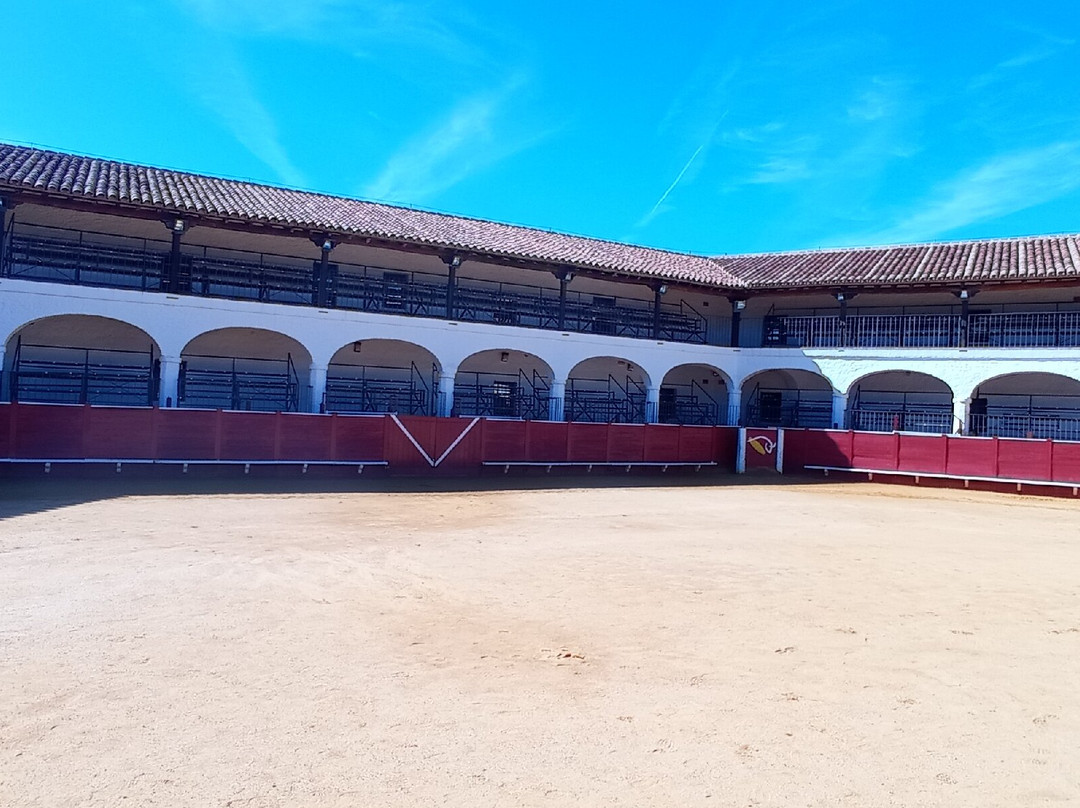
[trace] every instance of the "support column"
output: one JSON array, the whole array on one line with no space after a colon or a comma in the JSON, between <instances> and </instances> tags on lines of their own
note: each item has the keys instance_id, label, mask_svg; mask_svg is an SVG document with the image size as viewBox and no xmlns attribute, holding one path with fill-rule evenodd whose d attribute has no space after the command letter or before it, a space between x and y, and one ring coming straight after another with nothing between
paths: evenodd
<instances>
[{"instance_id":1,"label":"support column","mask_svg":"<svg viewBox=\"0 0 1080 808\"><path fill-rule=\"evenodd\" d=\"M456 253L451 253L443 256L443 261L448 265L448 277L446 293L446 319L454 319L456 315L455 306L457 271L462 262L461 256Z\"/></svg>"},{"instance_id":2,"label":"support column","mask_svg":"<svg viewBox=\"0 0 1080 808\"><path fill-rule=\"evenodd\" d=\"M309 411L313 413L322 413L326 411L325 404L328 366L312 363L309 367L308 385L310 393Z\"/></svg>"},{"instance_id":3,"label":"support column","mask_svg":"<svg viewBox=\"0 0 1080 808\"><path fill-rule=\"evenodd\" d=\"M456 373L446 373L440 376L438 384L438 397L436 414L441 417L450 417L453 411L454 401L454 386Z\"/></svg>"},{"instance_id":4,"label":"support column","mask_svg":"<svg viewBox=\"0 0 1080 808\"><path fill-rule=\"evenodd\" d=\"M549 391L549 406L548 421L560 421L564 420L565 406L565 380L552 380Z\"/></svg>"},{"instance_id":5,"label":"support column","mask_svg":"<svg viewBox=\"0 0 1080 808\"><path fill-rule=\"evenodd\" d=\"M14 205L0 195L0 275L5 274L7 266L7 220L8 212L13 209Z\"/></svg>"},{"instance_id":6,"label":"support column","mask_svg":"<svg viewBox=\"0 0 1080 808\"><path fill-rule=\"evenodd\" d=\"M740 331L741 319L742 313L746 306L746 301L742 299L731 299L732 309L731 326L730 347L739 347Z\"/></svg>"},{"instance_id":7,"label":"support column","mask_svg":"<svg viewBox=\"0 0 1080 808\"><path fill-rule=\"evenodd\" d=\"M316 273L313 295L313 305L324 309L330 305L330 277L329 259L330 253L336 245L329 236L312 239L319 246L321 254Z\"/></svg>"},{"instance_id":8,"label":"support column","mask_svg":"<svg viewBox=\"0 0 1080 808\"><path fill-rule=\"evenodd\" d=\"M177 294L188 290L181 289L181 239L187 228L185 220L179 217L165 219L165 224L171 235L171 247L163 291L170 293Z\"/></svg>"},{"instance_id":9,"label":"support column","mask_svg":"<svg viewBox=\"0 0 1080 808\"><path fill-rule=\"evenodd\" d=\"M735 426L739 424L741 419L741 390L737 388L728 390L727 405L727 413L725 425L731 426Z\"/></svg>"},{"instance_id":10,"label":"support column","mask_svg":"<svg viewBox=\"0 0 1080 808\"><path fill-rule=\"evenodd\" d=\"M833 429L845 429L847 426L847 417L848 395L834 391L832 394L832 408L831 421Z\"/></svg>"},{"instance_id":11,"label":"support column","mask_svg":"<svg viewBox=\"0 0 1080 808\"><path fill-rule=\"evenodd\" d=\"M958 294L961 304L961 310L958 339L958 346L962 348L966 348L968 344L969 334L970 312L970 297L974 294L966 289L962 289Z\"/></svg>"},{"instance_id":12,"label":"support column","mask_svg":"<svg viewBox=\"0 0 1080 808\"><path fill-rule=\"evenodd\" d=\"M659 419L660 386L655 386L651 385L647 388L645 414L645 423L657 423Z\"/></svg>"},{"instance_id":13,"label":"support column","mask_svg":"<svg viewBox=\"0 0 1080 808\"><path fill-rule=\"evenodd\" d=\"M953 433L959 435L968 434L968 424L971 402L970 398L962 399L954 398L953 405Z\"/></svg>"},{"instance_id":14,"label":"support column","mask_svg":"<svg viewBox=\"0 0 1080 808\"><path fill-rule=\"evenodd\" d=\"M667 291L667 286L663 284L654 286L653 322L652 320L652 338L657 340L660 338L662 297Z\"/></svg>"},{"instance_id":15,"label":"support column","mask_svg":"<svg viewBox=\"0 0 1080 808\"><path fill-rule=\"evenodd\" d=\"M836 298L840 306L839 321L839 345L843 347L847 346L848 342L847 324L849 296L843 291L836 293Z\"/></svg>"},{"instance_id":16,"label":"support column","mask_svg":"<svg viewBox=\"0 0 1080 808\"><path fill-rule=\"evenodd\" d=\"M574 273L569 270L562 270L555 273L559 281L559 299L557 327L561 330L565 328L567 293L567 289L569 282L574 278Z\"/></svg>"},{"instance_id":17,"label":"support column","mask_svg":"<svg viewBox=\"0 0 1080 808\"><path fill-rule=\"evenodd\" d=\"M158 401L158 405L162 407L178 407L179 389L179 381L181 358L173 356L162 356L159 361L160 377Z\"/></svg>"}]
</instances>

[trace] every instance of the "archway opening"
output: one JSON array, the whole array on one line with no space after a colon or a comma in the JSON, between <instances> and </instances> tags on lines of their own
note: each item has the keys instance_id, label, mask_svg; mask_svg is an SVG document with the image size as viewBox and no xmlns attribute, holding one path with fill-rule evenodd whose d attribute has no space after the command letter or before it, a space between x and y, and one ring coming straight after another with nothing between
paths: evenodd
<instances>
[{"instance_id":1,"label":"archway opening","mask_svg":"<svg viewBox=\"0 0 1080 808\"><path fill-rule=\"evenodd\" d=\"M553 372L548 364L534 355L516 350L497 349L478 352L465 359L459 367L455 378L454 399L454 412L459 415L516 418L528 420L547 420L549 416L549 399Z\"/></svg>"},{"instance_id":2,"label":"archway opening","mask_svg":"<svg viewBox=\"0 0 1080 808\"><path fill-rule=\"evenodd\" d=\"M631 361L615 357L595 357L581 362L572 369L567 379L564 409L567 420L607 423L641 423L645 421L648 378L644 371Z\"/></svg>"},{"instance_id":3,"label":"archway opening","mask_svg":"<svg viewBox=\"0 0 1080 808\"><path fill-rule=\"evenodd\" d=\"M913 371L887 371L867 375L853 385L848 396L847 425L850 429L866 431L905 431L944 434L953 432L953 392L947 384L934 376Z\"/></svg>"},{"instance_id":4,"label":"archway opening","mask_svg":"<svg viewBox=\"0 0 1080 808\"><path fill-rule=\"evenodd\" d=\"M743 384L743 421L747 426L778 427L827 428L831 426L832 403L832 387L824 377L816 373L804 370L784 369L770 369L750 376Z\"/></svg>"},{"instance_id":5,"label":"archway opening","mask_svg":"<svg viewBox=\"0 0 1080 808\"><path fill-rule=\"evenodd\" d=\"M1022 372L1000 376L982 383L976 388L970 403L969 417L966 432L973 435L1069 440L1080 440L1080 381L1056 374L1041 372Z\"/></svg>"},{"instance_id":6,"label":"archway opening","mask_svg":"<svg viewBox=\"0 0 1080 808\"><path fill-rule=\"evenodd\" d=\"M179 407L257 411L301 411L307 408L308 375L311 362L310 353L296 340L278 332L252 328L225 328L204 333L194 339L182 350L178 391Z\"/></svg>"},{"instance_id":7,"label":"archway opening","mask_svg":"<svg viewBox=\"0 0 1080 808\"><path fill-rule=\"evenodd\" d=\"M156 403L160 376L160 349L154 340L143 330L128 323L104 317L88 315L56 315L28 323L13 334L5 348L3 393L14 402L85 404L124 406L150 406Z\"/></svg>"},{"instance_id":8,"label":"archway opening","mask_svg":"<svg viewBox=\"0 0 1080 808\"><path fill-rule=\"evenodd\" d=\"M673 368L664 376L659 395L658 422L663 423L702 425L728 424L731 420L728 405L728 388L725 376L716 368L703 364L685 364Z\"/></svg>"},{"instance_id":9,"label":"archway opening","mask_svg":"<svg viewBox=\"0 0 1080 808\"><path fill-rule=\"evenodd\" d=\"M332 357L328 368L325 403L325 411L353 413L397 413L415 415L431 415L435 406L439 366L437 359L431 352L416 344L396 340L367 339L353 342L339 349Z\"/></svg>"}]
</instances>

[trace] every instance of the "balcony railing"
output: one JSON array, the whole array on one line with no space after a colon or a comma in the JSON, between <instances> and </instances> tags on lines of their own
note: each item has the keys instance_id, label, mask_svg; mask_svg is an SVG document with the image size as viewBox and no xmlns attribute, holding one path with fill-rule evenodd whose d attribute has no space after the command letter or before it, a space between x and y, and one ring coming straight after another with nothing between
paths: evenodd
<instances>
[{"instance_id":1,"label":"balcony railing","mask_svg":"<svg viewBox=\"0 0 1080 808\"><path fill-rule=\"evenodd\" d=\"M763 345L767 347L784 346L814 348L843 347L872 348L1025 347L1080 347L1080 311L1061 312L979 313L969 315L965 328L964 318L957 314L855 315L843 319L838 316L796 316L770 315L765 318Z\"/></svg>"},{"instance_id":2,"label":"balcony railing","mask_svg":"<svg viewBox=\"0 0 1080 808\"><path fill-rule=\"evenodd\" d=\"M693 343L705 343L706 319L686 303L662 304L657 319L650 302L618 297L568 292L562 303L556 289L458 277L452 310L447 311L447 281L443 276L334 262L328 266L327 305L341 309L447 319ZM11 231L8 248L0 258L0 273L8 277L82 285L151 291L166 290L171 260L168 242L21 224ZM184 247L179 257L179 273L171 292L199 296L302 305L316 304L318 261L217 248Z\"/></svg>"}]
</instances>

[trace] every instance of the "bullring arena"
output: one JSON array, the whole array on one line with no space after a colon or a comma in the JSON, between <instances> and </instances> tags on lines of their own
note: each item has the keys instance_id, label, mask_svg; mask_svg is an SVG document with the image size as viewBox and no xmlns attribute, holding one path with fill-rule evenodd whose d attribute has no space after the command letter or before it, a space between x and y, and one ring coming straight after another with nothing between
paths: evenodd
<instances>
[{"instance_id":1,"label":"bullring arena","mask_svg":"<svg viewBox=\"0 0 1080 808\"><path fill-rule=\"evenodd\" d=\"M749 255L700 256L0 143L0 806L704 805L1001 806L1080 803L1078 676L1080 672L1080 237L1067 235Z\"/></svg>"},{"instance_id":2,"label":"bullring arena","mask_svg":"<svg viewBox=\"0 0 1080 808\"><path fill-rule=\"evenodd\" d=\"M999 806L1069 804L1080 800L1075 764L1080 732L1075 685L1080 669L1080 611L1077 607L1080 507L1075 501L989 493L735 477L639 478L565 479L563 488L401 480L323 482L210 480L195 484L83 482L76 497L64 482L7 482L0 512L0 650L0 804L15 806L698 805Z\"/></svg>"}]
</instances>

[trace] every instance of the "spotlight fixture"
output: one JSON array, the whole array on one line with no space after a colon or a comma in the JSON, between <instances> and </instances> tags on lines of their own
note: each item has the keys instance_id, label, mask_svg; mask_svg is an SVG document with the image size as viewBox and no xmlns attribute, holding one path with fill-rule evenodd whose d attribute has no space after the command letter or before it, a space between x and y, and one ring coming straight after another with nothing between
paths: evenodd
<instances>
[{"instance_id":1,"label":"spotlight fixture","mask_svg":"<svg viewBox=\"0 0 1080 808\"><path fill-rule=\"evenodd\" d=\"M503 351L500 356L500 361L503 363L507 363L509 359L509 352Z\"/></svg>"}]
</instances>

